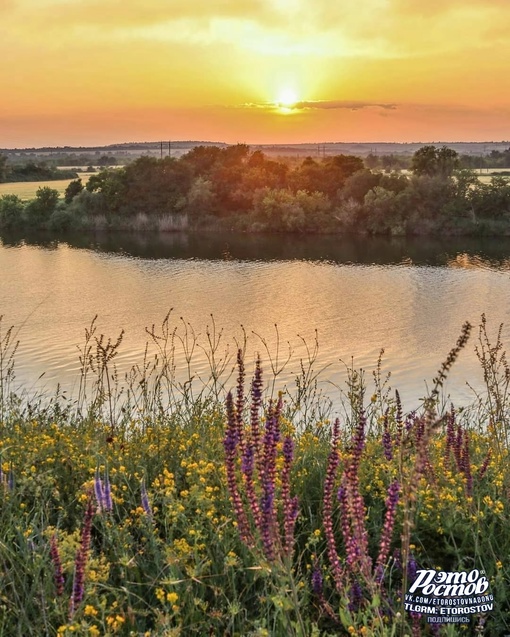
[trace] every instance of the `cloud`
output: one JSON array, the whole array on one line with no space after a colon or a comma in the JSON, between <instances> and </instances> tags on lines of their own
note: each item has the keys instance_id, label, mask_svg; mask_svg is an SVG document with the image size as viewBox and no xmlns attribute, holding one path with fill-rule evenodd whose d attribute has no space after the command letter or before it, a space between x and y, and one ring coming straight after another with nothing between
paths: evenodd
<instances>
[{"instance_id":1,"label":"cloud","mask_svg":"<svg viewBox=\"0 0 510 637\"><path fill-rule=\"evenodd\" d=\"M168 0L164 2L160 0L81 0L64 3L64 0L52 0L58 7L58 11L52 17L51 21L53 25L73 24L83 26L93 26L99 28L108 28L138 27L154 25L174 21L185 18L208 19L212 17L234 17L257 16L267 13L267 6L260 0L238 0L234 2L227 0ZM38 7L34 6L32 10L36 12Z\"/></svg>"},{"instance_id":2,"label":"cloud","mask_svg":"<svg viewBox=\"0 0 510 637\"><path fill-rule=\"evenodd\" d=\"M359 101L331 100L326 100L322 101L303 101L297 102L291 107L298 109L323 109L328 110L333 109L340 109L357 110L374 107L389 110L394 110L398 107L395 104L375 103Z\"/></svg>"},{"instance_id":3,"label":"cloud","mask_svg":"<svg viewBox=\"0 0 510 637\"><path fill-rule=\"evenodd\" d=\"M316 101L298 101L293 104L288 105L284 105L277 102L249 103L236 106L235 108L253 109L272 110L282 108L293 111L314 110L346 110L355 111L368 108L378 108L386 110L396 110L398 105L390 103L381 103L360 101L338 100L318 100Z\"/></svg>"}]
</instances>

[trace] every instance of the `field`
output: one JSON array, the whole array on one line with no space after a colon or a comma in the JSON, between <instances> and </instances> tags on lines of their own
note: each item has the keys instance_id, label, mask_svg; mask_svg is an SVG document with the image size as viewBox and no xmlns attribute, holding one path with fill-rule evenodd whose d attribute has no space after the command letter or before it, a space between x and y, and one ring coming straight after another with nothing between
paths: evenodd
<instances>
[{"instance_id":1,"label":"field","mask_svg":"<svg viewBox=\"0 0 510 637\"><path fill-rule=\"evenodd\" d=\"M353 635L503 635L510 630L508 593L510 538L509 526L508 395L510 380L500 340L490 343L484 320L478 332L480 361L486 373L487 393L472 410L439 409L440 385L471 334L468 324L439 370L435 384L420 413L405 414L397 393L389 395L379 367L375 372L375 393L367 397L364 374L351 369L342 420L324 418L314 390L313 360L304 365L295 393L278 394L258 361L248 380L240 351L229 395L213 381L198 391L191 383L175 384L167 356L172 339L164 326L152 335L160 347L160 357L136 367L121 392L113 363L118 344L88 330L83 352L82 382L75 399L57 395L49 404L12 394L15 345L12 330L0 331L1 576L0 625L2 635L147 635L314 636ZM448 570L464 588L477 579L478 601L466 602L462 624L426 624L423 605L404 605L403 593L438 570L436 584ZM438 593L438 604L451 615L447 597Z\"/></svg>"},{"instance_id":2,"label":"field","mask_svg":"<svg viewBox=\"0 0 510 637\"><path fill-rule=\"evenodd\" d=\"M48 187L59 191L60 195L63 196L64 192L71 180L67 179L62 180L56 180L28 182L0 183L0 196L8 194L14 194L26 201L34 198L38 189L42 187ZM82 180L85 185L92 173L77 173Z\"/></svg>"}]
</instances>

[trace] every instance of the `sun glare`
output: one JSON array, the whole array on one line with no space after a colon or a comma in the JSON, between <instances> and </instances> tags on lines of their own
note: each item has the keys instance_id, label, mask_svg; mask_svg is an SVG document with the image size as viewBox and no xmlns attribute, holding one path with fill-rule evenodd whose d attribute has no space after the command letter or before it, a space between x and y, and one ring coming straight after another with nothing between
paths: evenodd
<instances>
[{"instance_id":1,"label":"sun glare","mask_svg":"<svg viewBox=\"0 0 510 637\"><path fill-rule=\"evenodd\" d=\"M294 90L289 88L284 88L286 89L281 90L275 103L277 105L279 112L284 113L290 113L293 109L298 100L297 94Z\"/></svg>"}]
</instances>

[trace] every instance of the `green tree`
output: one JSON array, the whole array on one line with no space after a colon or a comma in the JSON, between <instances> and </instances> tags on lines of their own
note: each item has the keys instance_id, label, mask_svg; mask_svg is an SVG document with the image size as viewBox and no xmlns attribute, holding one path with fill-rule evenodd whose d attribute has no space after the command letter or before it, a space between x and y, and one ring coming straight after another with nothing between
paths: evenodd
<instances>
[{"instance_id":1,"label":"green tree","mask_svg":"<svg viewBox=\"0 0 510 637\"><path fill-rule=\"evenodd\" d=\"M17 195L7 194L0 197L0 227L5 228L13 228L21 225L23 221L24 205L22 201Z\"/></svg>"},{"instance_id":2,"label":"green tree","mask_svg":"<svg viewBox=\"0 0 510 637\"><path fill-rule=\"evenodd\" d=\"M59 193L57 190L46 187L42 187L37 190L35 199L31 200L26 206L25 211L26 217L29 222L35 226L42 226L46 225L57 206L59 198Z\"/></svg>"},{"instance_id":3,"label":"green tree","mask_svg":"<svg viewBox=\"0 0 510 637\"><path fill-rule=\"evenodd\" d=\"M7 172L7 156L3 155L0 154L0 183L5 181L6 180Z\"/></svg>"},{"instance_id":4,"label":"green tree","mask_svg":"<svg viewBox=\"0 0 510 637\"><path fill-rule=\"evenodd\" d=\"M83 191L84 187L82 183L81 178L71 181L65 190L64 197L66 203L70 203L76 195Z\"/></svg>"},{"instance_id":5,"label":"green tree","mask_svg":"<svg viewBox=\"0 0 510 637\"><path fill-rule=\"evenodd\" d=\"M411 168L415 175L421 176L426 175L431 177L440 176L445 178L450 177L459 165L459 156L456 151L445 146L439 149L432 145L427 145L415 152L412 159Z\"/></svg>"}]
</instances>

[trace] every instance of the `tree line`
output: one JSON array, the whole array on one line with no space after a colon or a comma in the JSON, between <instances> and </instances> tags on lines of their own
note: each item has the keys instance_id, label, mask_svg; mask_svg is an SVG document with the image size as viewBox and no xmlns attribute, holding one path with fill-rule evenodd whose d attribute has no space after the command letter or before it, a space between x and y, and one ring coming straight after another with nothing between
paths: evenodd
<instances>
[{"instance_id":1,"label":"tree line","mask_svg":"<svg viewBox=\"0 0 510 637\"><path fill-rule=\"evenodd\" d=\"M259 150L253 151L245 144L223 147L197 146L179 159L143 157L122 168L106 169L90 177L84 186L79 178L69 184L63 200L59 199L58 192L50 188L39 188L36 198L26 204L12 194L0 197L0 226L7 228L21 227L46 228L60 231L74 229L101 229L147 231L191 229L318 233L421 234L445 233L456 234L510 234L510 183L502 177L493 177L489 183L482 183L473 172L462 168L460 155L446 147L424 146L412 156L409 174L367 168L361 158L350 155L340 155L319 159L307 158L295 166L284 160L270 159Z\"/></svg>"}]
</instances>

